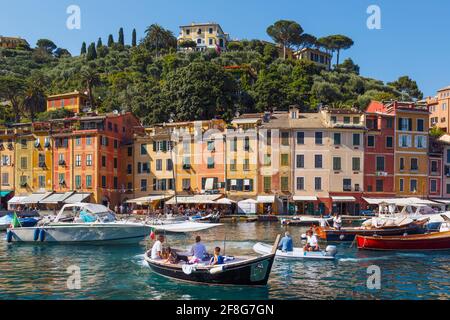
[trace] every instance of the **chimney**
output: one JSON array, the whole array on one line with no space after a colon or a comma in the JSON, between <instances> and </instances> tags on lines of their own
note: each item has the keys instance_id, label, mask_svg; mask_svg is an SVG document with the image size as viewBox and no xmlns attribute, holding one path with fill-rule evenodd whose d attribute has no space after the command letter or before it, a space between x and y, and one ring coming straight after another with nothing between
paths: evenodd
<instances>
[{"instance_id":1,"label":"chimney","mask_svg":"<svg viewBox=\"0 0 450 320\"><path fill-rule=\"evenodd\" d=\"M290 120L291 119L298 119L299 117L299 109L298 105L293 105L289 107Z\"/></svg>"}]
</instances>

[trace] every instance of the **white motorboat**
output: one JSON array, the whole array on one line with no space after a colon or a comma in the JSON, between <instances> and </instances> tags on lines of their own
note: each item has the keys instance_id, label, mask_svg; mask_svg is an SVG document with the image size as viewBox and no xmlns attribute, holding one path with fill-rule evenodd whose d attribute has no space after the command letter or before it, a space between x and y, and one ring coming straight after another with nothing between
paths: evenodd
<instances>
[{"instance_id":1,"label":"white motorboat","mask_svg":"<svg viewBox=\"0 0 450 320\"><path fill-rule=\"evenodd\" d=\"M167 223L152 223L148 225L152 228L157 231L161 231L175 233L181 233L196 232L216 227L223 224L217 223L203 223L188 221L183 222Z\"/></svg>"},{"instance_id":2,"label":"white motorboat","mask_svg":"<svg viewBox=\"0 0 450 320\"><path fill-rule=\"evenodd\" d=\"M330 245L323 251L310 252L306 252L301 248L296 248L291 252L284 252L278 249L276 253L276 258L300 260L301 259L316 259L331 260L335 259L337 251L336 247ZM272 245L262 243L258 243L253 246L254 251L260 254L266 254L270 253L272 249Z\"/></svg>"},{"instance_id":3,"label":"white motorboat","mask_svg":"<svg viewBox=\"0 0 450 320\"><path fill-rule=\"evenodd\" d=\"M105 206L99 204L83 203L65 204L52 222L51 219L43 219L41 223L34 227L27 227L9 228L5 239L9 242L24 242L37 243L41 242L50 243L121 243L138 243L150 234L150 227L142 223L125 222L116 220L113 212Z\"/></svg>"}]
</instances>

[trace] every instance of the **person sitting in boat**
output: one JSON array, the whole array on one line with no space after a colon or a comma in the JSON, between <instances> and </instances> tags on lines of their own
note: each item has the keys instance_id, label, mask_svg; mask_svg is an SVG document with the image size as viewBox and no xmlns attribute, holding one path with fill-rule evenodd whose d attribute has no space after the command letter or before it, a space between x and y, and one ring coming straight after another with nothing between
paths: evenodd
<instances>
[{"instance_id":1,"label":"person sitting in boat","mask_svg":"<svg viewBox=\"0 0 450 320\"><path fill-rule=\"evenodd\" d=\"M192 263L196 263L202 261L205 256L207 256L207 251L205 246L201 241L201 237L197 235L195 241L197 242L192 246L191 251L191 257L189 258L189 262Z\"/></svg>"},{"instance_id":2,"label":"person sitting in boat","mask_svg":"<svg viewBox=\"0 0 450 320\"><path fill-rule=\"evenodd\" d=\"M285 235L280 241L278 248L284 252L292 252L293 250L293 241L288 230L287 232L286 230Z\"/></svg>"},{"instance_id":3,"label":"person sitting in boat","mask_svg":"<svg viewBox=\"0 0 450 320\"><path fill-rule=\"evenodd\" d=\"M220 265L224 263L224 258L221 254L220 256L220 247L215 247L214 251L214 255L212 258L211 256L210 265Z\"/></svg>"},{"instance_id":4,"label":"person sitting in boat","mask_svg":"<svg viewBox=\"0 0 450 320\"><path fill-rule=\"evenodd\" d=\"M340 230L342 226L342 220L340 214L337 213L334 217L333 220L333 227L338 230Z\"/></svg>"},{"instance_id":5,"label":"person sitting in boat","mask_svg":"<svg viewBox=\"0 0 450 320\"><path fill-rule=\"evenodd\" d=\"M160 259L164 259L162 245L164 241L164 235L160 234L158 237L158 239L154 244L151 251L151 259L155 259L153 260Z\"/></svg>"},{"instance_id":6,"label":"person sitting in boat","mask_svg":"<svg viewBox=\"0 0 450 320\"><path fill-rule=\"evenodd\" d=\"M319 251L320 249L318 244L318 240L316 235L314 234L312 230L308 230L306 234L307 234L307 242L303 249L306 251L310 252L313 251Z\"/></svg>"},{"instance_id":7,"label":"person sitting in boat","mask_svg":"<svg viewBox=\"0 0 450 320\"><path fill-rule=\"evenodd\" d=\"M166 260L163 262L167 263L172 264L177 264L178 262L178 257L176 253L170 248L170 246L166 248L165 252Z\"/></svg>"}]
</instances>

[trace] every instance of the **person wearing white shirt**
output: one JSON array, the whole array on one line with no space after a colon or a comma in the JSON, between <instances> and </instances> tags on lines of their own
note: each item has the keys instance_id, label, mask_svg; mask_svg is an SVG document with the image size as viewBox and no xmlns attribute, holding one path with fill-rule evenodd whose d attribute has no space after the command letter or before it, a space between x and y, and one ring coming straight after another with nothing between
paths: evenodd
<instances>
[{"instance_id":1,"label":"person wearing white shirt","mask_svg":"<svg viewBox=\"0 0 450 320\"><path fill-rule=\"evenodd\" d=\"M163 255L162 244L164 241L164 235L160 235L159 234L158 239L154 244L151 250L151 259L155 259L153 260L159 259L163 259Z\"/></svg>"},{"instance_id":2,"label":"person wearing white shirt","mask_svg":"<svg viewBox=\"0 0 450 320\"><path fill-rule=\"evenodd\" d=\"M304 251L317 251L321 250L319 248L317 236L314 234L313 234L312 230L308 230L307 233L307 242L303 249L304 249Z\"/></svg>"},{"instance_id":3,"label":"person wearing white shirt","mask_svg":"<svg viewBox=\"0 0 450 320\"><path fill-rule=\"evenodd\" d=\"M339 214L338 215L337 213L333 219L333 227L338 230L341 229L342 225L342 220Z\"/></svg>"}]
</instances>

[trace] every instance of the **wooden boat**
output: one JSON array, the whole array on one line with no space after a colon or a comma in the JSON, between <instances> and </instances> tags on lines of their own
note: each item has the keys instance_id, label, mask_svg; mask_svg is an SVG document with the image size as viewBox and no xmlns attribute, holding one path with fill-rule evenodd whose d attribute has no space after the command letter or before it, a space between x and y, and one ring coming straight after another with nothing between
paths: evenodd
<instances>
[{"instance_id":1,"label":"wooden boat","mask_svg":"<svg viewBox=\"0 0 450 320\"><path fill-rule=\"evenodd\" d=\"M357 235L368 236L373 236L377 235L382 236L397 236L405 234L419 234L424 232L424 226L428 220L427 220L413 222L399 227L394 226L379 228L350 227L344 227L340 229L337 229L329 227L316 227L315 231L319 238L328 241L353 241Z\"/></svg>"},{"instance_id":2,"label":"wooden boat","mask_svg":"<svg viewBox=\"0 0 450 320\"><path fill-rule=\"evenodd\" d=\"M296 260L311 259L334 260L336 255L337 251L335 246L327 246L326 250L314 252L306 252L301 248L296 248L291 252L284 252L278 249L276 253L276 258L285 259L292 259ZM258 253L263 254L267 254L271 252L272 246L267 244L262 243L258 243L253 246L253 250Z\"/></svg>"},{"instance_id":3,"label":"wooden boat","mask_svg":"<svg viewBox=\"0 0 450 320\"><path fill-rule=\"evenodd\" d=\"M278 235L273 247L273 250L268 254L258 257L236 257L232 260L228 261L221 265L211 266L207 263L187 264L187 256L176 250L178 257L182 262L175 264L166 263L162 260L152 260L149 251L145 254L145 260L153 271L163 276L178 280L203 284L214 285L231 285L254 286L266 285L269 277L275 256L275 252L280 239L280 235Z\"/></svg>"},{"instance_id":4,"label":"wooden boat","mask_svg":"<svg viewBox=\"0 0 450 320\"><path fill-rule=\"evenodd\" d=\"M400 236L393 236L381 237L377 236L369 237L357 235L356 238L357 245L359 249L368 250L445 250L450 250L450 231L445 232L438 232L427 234Z\"/></svg>"}]
</instances>

